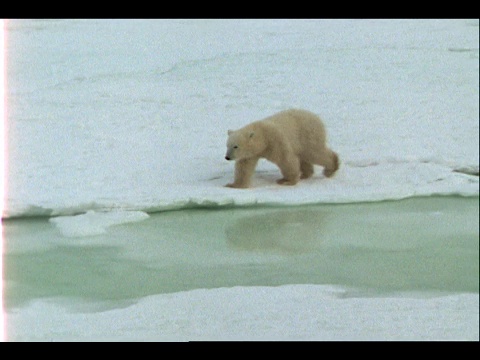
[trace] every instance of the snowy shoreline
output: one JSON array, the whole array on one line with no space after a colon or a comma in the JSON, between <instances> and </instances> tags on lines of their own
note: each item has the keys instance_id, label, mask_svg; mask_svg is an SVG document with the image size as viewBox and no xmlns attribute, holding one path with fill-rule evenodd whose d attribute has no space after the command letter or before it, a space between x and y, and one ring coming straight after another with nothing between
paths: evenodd
<instances>
[{"instance_id":1,"label":"snowy shoreline","mask_svg":"<svg viewBox=\"0 0 480 360\"><path fill-rule=\"evenodd\" d=\"M478 315L479 294L449 294L401 293L393 295L374 297L361 295L351 290L336 286L303 284L272 287L243 287L204 289L146 297L136 304L125 308L92 313L75 313L58 307L55 299L38 300L22 311L7 313L7 341L220 341L286 341L332 341L364 340L429 341L436 340L479 341Z\"/></svg>"},{"instance_id":2,"label":"snowy shoreline","mask_svg":"<svg viewBox=\"0 0 480 360\"><path fill-rule=\"evenodd\" d=\"M139 212L151 215L173 211L191 210L224 209L263 208L275 208L309 206L336 205L369 204L406 200L416 198L422 199L435 198L474 198L480 196L475 190L471 192L420 194L392 196L382 197L377 199L339 200L339 199L323 201L307 200L303 201L265 200L252 199L251 197L241 198L238 200L234 198L226 198L218 201L200 198L176 199L170 203L162 201L158 201L163 205L121 205L110 203L103 204L97 203L80 204L55 210L34 206L28 207L15 213L5 215L1 220L16 220L34 218L51 218L67 216L76 216L86 214L90 212L104 213L133 212Z\"/></svg>"}]
</instances>

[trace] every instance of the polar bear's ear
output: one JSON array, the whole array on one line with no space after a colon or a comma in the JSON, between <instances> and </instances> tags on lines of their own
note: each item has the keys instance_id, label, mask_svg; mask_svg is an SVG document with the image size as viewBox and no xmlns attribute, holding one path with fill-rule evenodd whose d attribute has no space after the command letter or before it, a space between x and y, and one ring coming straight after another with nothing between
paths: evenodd
<instances>
[{"instance_id":1,"label":"polar bear's ear","mask_svg":"<svg viewBox=\"0 0 480 360\"><path fill-rule=\"evenodd\" d=\"M233 130L228 130L227 133L229 135L231 135L233 132Z\"/></svg>"},{"instance_id":2,"label":"polar bear's ear","mask_svg":"<svg viewBox=\"0 0 480 360\"><path fill-rule=\"evenodd\" d=\"M249 138L252 138L253 137L255 133L253 132L252 131L249 135Z\"/></svg>"}]
</instances>

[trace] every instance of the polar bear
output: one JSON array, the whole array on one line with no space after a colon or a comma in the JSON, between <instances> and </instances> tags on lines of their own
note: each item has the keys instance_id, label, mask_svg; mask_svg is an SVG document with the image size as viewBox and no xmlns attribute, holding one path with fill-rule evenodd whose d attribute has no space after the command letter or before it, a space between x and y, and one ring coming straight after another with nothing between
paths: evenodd
<instances>
[{"instance_id":1,"label":"polar bear","mask_svg":"<svg viewBox=\"0 0 480 360\"><path fill-rule=\"evenodd\" d=\"M339 159L337 154L326 146L326 130L320 118L312 112L299 109L289 109L275 114L262 120L253 122L236 131L229 130L228 134L226 160L235 160L235 167L234 182L225 186L235 188L248 188L253 173L260 158L264 158L274 163L280 168L283 178L278 180L277 184L288 185L295 185L299 180L311 177L314 172L314 164L324 166L324 176L332 177L339 167Z\"/></svg>"}]
</instances>

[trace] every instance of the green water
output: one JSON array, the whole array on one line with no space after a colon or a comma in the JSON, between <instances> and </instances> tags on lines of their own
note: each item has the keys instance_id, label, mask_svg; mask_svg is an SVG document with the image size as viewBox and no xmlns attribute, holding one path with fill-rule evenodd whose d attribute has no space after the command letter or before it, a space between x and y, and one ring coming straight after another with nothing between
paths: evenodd
<instances>
[{"instance_id":1,"label":"green water","mask_svg":"<svg viewBox=\"0 0 480 360\"><path fill-rule=\"evenodd\" d=\"M177 211L153 214L143 222L120 225L109 228L106 234L87 237L65 237L47 218L4 220L4 247L5 307L9 310L24 306L34 299L56 297L71 305L111 308L126 306L145 296L201 288L228 287L243 285L332 284L350 287L368 295L400 291L479 292L479 198L433 197L381 203L268 208L253 208Z\"/></svg>"}]
</instances>

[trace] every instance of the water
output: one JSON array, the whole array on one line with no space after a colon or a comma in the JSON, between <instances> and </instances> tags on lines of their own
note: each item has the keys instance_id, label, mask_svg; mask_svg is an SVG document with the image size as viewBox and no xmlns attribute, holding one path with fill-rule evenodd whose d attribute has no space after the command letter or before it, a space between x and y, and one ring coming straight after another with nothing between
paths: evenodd
<instances>
[{"instance_id":1,"label":"water","mask_svg":"<svg viewBox=\"0 0 480 360\"><path fill-rule=\"evenodd\" d=\"M47 219L13 220L5 222L6 252L6 309L21 307L36 299L61 297L72 307L79 302L109 308L130 305L145 296L204 288L244 286L276 286L288 284L330 284L360 289L368 293L415 291L458 293L467 292L478 293L478 224L479 206L478 199L445 198L430 198L371 204L247 209L193 210L156 214L140 223L113 226L105 234L77 237L66 237Z\"/></svg>"}]
</instances>

